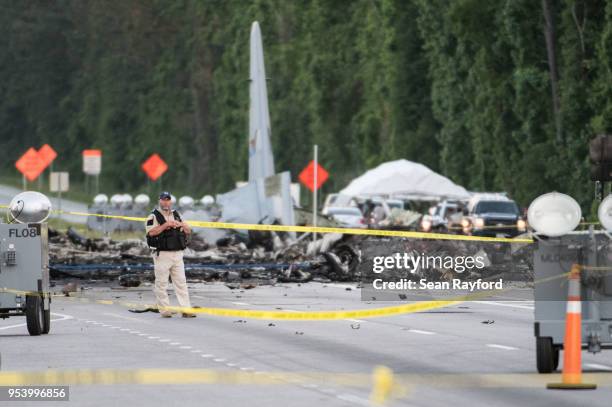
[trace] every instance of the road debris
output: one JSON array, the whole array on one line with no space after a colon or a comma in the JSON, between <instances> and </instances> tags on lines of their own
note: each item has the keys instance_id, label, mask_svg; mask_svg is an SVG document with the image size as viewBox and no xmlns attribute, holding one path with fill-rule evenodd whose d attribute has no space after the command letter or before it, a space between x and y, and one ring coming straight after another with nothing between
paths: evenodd
<instances>
[{"instance_id":1,"label":"road debris","mask_svg":"<svg viewBox=\"0 0 612 407\"><path fill-rule=\"evenodd\" d=\"M459 241L425 240L336 234L324 234L315 243L302 236L291 240L285 232L257 231L245 234L227 230L227 235L213 243L208 242L198 235L193 236L188 247L184 252L186 275L190 282L224 282L229 290L247 290L264 285L274 285L280 283L306 283L311 281L326 283L334 281L359 282L372 271L372 258L379 254L402 253L461 256L478 254L487 259L485 270L461 274L449 269L437 268L416 271L410 278L417 280L421 278L446 281L455 278L477 279L481 278L520 281L528 285L533 278L531 245L510 245ZM53 279L90 279L116 282L121 286L127 288L150 284L154 280L151 248L147 246L144 237L121 240L114 240L108 237L89 238L72 228L63 233L52 229L49 233L50 273ZM407 300L401 294L399 300Z\"/></svg>"},{"instance_id":2,"label":"road debris","mask_svg":"<svg viewBox=\"0 0 612 407\"><path fill-rule=\"evenodd\" d=\"M148 312L159 313L159 311L157 308L149 307L150 308L138 309L130 309L127 311L134 313L144 313Z\"/></svg>"},{"instance_id":3,"label":"road debris","mask_svg":"<svg viewBox=\"0 0 612 407\"><path fill-rule=\"evenodd\" d=\"M209 244L197 235L192 237L189 247L183 252L187 278L191 281L223 281L229 289L249 290L261 285L272 285L278 283L302 283L310 281L353 281L357 279L355 272L358 258L356 252L351 246L351 237L339 234L321 239L314 245L304 239L292 241L283 233L257 231L246 236L235 233L217 240L216 244ZM151 252L144 239L113 240L109 237L95 238L87 237L70 227L64 234L54 229L49 232L50 269L52 278L85 279L116 281L123 287L136 287L153 280Z\"/></svg>"}]
</instances>

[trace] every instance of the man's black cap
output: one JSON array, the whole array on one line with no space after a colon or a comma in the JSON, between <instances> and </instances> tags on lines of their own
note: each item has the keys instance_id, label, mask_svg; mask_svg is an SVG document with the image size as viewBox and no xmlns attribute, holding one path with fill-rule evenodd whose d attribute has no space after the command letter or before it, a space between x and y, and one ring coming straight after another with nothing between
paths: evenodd
<instances>
[{"instance_id":1,"label":"man's black cap","mask_svg":"<svg viewBox=\"0 0 612 407\"><path fill-rule=\"evenodd\" d=\"M165 191L164 191L160 193L159 198L160 199L164 200L169 199L171 199L171 194L169 192Z\"/></svg>"}]
</instances>

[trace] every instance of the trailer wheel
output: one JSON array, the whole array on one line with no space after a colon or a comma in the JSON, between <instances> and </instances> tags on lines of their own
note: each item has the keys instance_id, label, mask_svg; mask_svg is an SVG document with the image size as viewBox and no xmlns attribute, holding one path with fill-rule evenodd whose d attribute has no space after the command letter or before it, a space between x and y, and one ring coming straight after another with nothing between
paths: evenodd
<instances>
[{"instance_id":1,"label":"trailer wheel","mask_svg":"<svg viewBox=\"0 0 612 407\"><path fill-rule=\"evenodd\" d=\"M42 304L42 300L41 296L37 295L27 295L26 298L26 321L27 329L30 335L35 336L39 335L42 333L44 325L44 312Z\"/></svg>"},{"instance_id":2,"label":"trailer wheel","mask_svg":"<svg viewBox=\"0 0 612 407\"><path fill-rule=\"evenodd\" d=\"M559 360L559 347L553 347L552 338L548 337L536 337L536 347L537 369L539 373L550 373L554 372L557 368Z\"/></svg>"},{"instance_id":3,"label":"trailer wheel","mask_svg":"<svg viewBox=\"0 0 612 407\"><path fill-rule=\"evenodd\" d=\"M50 330L50 321L51 323L50 316L51 313L49 308L49 310L44 310L43 308L43 323L42 334L48 334Z\"/></svg>"}]
</instances>

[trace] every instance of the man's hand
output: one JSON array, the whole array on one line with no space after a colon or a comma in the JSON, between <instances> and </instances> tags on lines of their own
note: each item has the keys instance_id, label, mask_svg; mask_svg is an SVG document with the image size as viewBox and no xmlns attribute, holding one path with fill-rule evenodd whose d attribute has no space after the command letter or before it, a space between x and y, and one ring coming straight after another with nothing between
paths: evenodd
<instances>
[{"instance_id":1,"label":"man's hand","mask_svg":"<svg viewBox=\"0 0 612 407\"><path fill-rule=\"evenodd\" d=\"M182 222L179 222L175 220L170 220L165 223L164 224L166 229L171 228L177 228L182 227Z\"/></svg>"},{"instance_id":2,"label":"man's hand","mask_svg":"<svg viewBox=\"0 0 612 407\"><path fill-rule=\"evenodd\" d=\"M167 221L161 225L156 226L151 229L148 233L149 236L156 236L160 234L164 231L171 228L180 228L187 234L191 233L191 229L188 224L184 222L180 222L173 219Z\"/></svg>"},{"instance_id":3,"label":"man's hand","mask_svg":"<svg viewBox=\"0 0 612 407\"><path fill-rule=\"evenodd\" d=\"M182 231L187 234L189 234L191 233L191 229L189 225L185 222L178 222L180 226Z\"/></svg>"},{"instance_id":4,"label":"man's hand","mask_svg":"<svg viewBox=\"0 0 612 407\"><path fill-rule=\"evenodd\" d=\"M156 236L160 234L164 231L170 228L173 228L180 227L178 222L174 220L170 220L160 225L153 227L148 233L149 236Z\"/></svg>"}]
</instances>

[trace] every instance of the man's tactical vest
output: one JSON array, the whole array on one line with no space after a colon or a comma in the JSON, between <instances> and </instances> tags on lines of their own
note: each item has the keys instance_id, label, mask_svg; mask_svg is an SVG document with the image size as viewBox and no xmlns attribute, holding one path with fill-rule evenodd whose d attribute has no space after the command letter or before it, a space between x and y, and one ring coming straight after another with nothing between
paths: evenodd
<instances>
[{"instance_id":1,"label":"man's tactical vest","mask_svg":"<svg viewBox=\"0 0 612 407\"><path fill-rule=\"evenodd\" d=\"M147 243L150 247L155 248L157 252L164 251L176 251L185 249L187 246L187 237L185 233L178 228L171 228L164 230L161 234L154 236L150 236L147 232ZM151 212L155 217L159 225L165 224L166 220L162 213L159 210L155 209ZM180 222L181 218L177 211L173 210L172 212L175 220ZM147 222L153 222L151 219Z\"/></svg>"}]
</instances>

